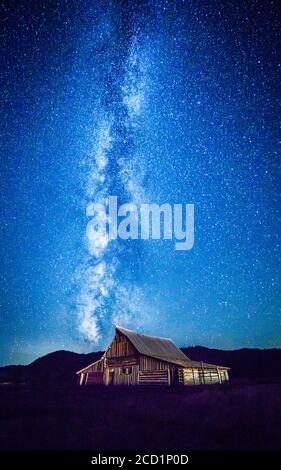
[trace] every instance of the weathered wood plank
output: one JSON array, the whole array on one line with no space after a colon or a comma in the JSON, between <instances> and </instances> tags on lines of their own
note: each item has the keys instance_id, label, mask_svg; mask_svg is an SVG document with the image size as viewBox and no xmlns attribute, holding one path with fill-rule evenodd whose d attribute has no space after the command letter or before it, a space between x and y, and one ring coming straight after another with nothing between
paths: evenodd
<instances>
[{"instance_id":1,"label":"weathered wood plank","mask_svg":"<svg viewBox=\"0 0 281 470\"><path fill-rule=\"evenodd\" d=\"M117 332L112 343L111 344L106 353L106 357L118 357L131 356L136 354L136 350L126 337Z\"/></svg>"},{"instance_id":2,"label":"weathered wood plank","mask_svg":"<svg viewBox=\"0 0 281 470\"><path fill-rule=\"evenodd\" d=\"M138 358L135 354L135 356L131 355L133 356L126 356L112 357L108 357L107 360L107 365L108 367L115 366L124 367L130 365L136 365L138 362Z\"/></svg>"},{"instance_id":3,"label":"weathered wood plank","mask_svg":"<svg viewBox=\"0 0 281 470\"><path fill-rule=\"evenodd\" d=\"M169 385L169 373L167 369L165 370L153 370L139 371L139 384L142 385L158 385L156 384L163 385Z\"/></svg>"}]
</instances>

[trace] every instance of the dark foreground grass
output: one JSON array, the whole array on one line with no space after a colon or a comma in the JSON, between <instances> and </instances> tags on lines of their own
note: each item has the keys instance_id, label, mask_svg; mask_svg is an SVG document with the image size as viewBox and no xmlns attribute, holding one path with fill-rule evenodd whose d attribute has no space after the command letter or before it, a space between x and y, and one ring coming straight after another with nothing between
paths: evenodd
<instances>
[{"instance_id":1,"label":"dark foreground grass","mask_svg":"<svg viewBox=\"0 0 281 470\"><path fill-rule=\"evenodd\" d=\"M198 387L189 387L173 389L163 387L157 388L66 387L47 389L21 387L15 388L4 386L0 387L0 448L5 449L78 449L105 450L109 449L162 450L223 449L277 449L281 447L281 384L229 384L220 386Z\"/></svg>"}]
</instances>

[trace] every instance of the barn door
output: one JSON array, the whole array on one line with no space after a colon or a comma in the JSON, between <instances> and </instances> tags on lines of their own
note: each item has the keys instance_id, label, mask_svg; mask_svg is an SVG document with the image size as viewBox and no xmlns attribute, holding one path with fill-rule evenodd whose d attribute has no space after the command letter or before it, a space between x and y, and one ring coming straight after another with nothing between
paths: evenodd
<instances>
[{"instance_id":1,"label":"barn door","mask_svg":"<svg viewBox=\"0 0 281 470\"><path fill-rule=\"evenodd\" d=\"M179 385L180 381L179 378L179 370L178 368L174 368L173 371L173 377L172 384L176 386Z\"/></svg>"},{"instance_id":2,"label":"barn door","mask_svg":"<svg viewBox=\"0 0 281 470\"><path fill-rule=\"evenodd\" d=\"M108 385L113 385L114 381L114 371L109 371L108 380Z\"/></svg>"}]
</instances>

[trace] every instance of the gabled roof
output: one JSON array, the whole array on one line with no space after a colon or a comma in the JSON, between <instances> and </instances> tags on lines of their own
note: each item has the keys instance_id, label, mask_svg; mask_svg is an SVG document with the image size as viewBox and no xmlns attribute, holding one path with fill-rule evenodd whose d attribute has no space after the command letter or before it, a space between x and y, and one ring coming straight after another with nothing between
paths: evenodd
<instances>
[{"instance_id":1,"label":"gabled roof","mask_svg":"<svg viewBox=\"0 0 281 470\"><path fill-rule=\"evenodd\" d=\"M152 336L145 335L137 333L119 326L116 326L116 330L128 338L128 339L140 354L167 362L185 367L199 367L204 366L205 368L212 367L218 367L213 365L190 360L176 345L175 345L171 339Z\"/></svg>"},{"instance_id":2,"label":"gabled roof","mask_svg":"<svg viewBox=\"0 0 281 470\"><path fill-rule=\"evenodd\" d=\"M79 374L86 371L96 364L102 361L104 354L100 359L90 364L76 372L76 374Z\"/></svg>"},{"instance_id":3,"label":"gabled roof","mask_svg":"<svg viewBox=\"0 0 281 470\"><path fill-rule=\"evenodd\" d=\"M122 327L116 326L116 330L126 336L139 353L146 356L164 360L173 363L192 362L170 339L140 334L136 332L126 329Z\"/></svg>"}]
</instances>

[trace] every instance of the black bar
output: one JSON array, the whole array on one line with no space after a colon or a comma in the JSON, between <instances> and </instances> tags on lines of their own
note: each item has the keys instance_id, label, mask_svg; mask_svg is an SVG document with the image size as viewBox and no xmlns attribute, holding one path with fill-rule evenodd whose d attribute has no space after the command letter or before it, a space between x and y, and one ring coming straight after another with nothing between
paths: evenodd
<instances>
[{"instance_id":1,"label":"black bar","mask_svg":"<svg viewBox=\"0 0 281 470\"><path fill-rule=\"evenodd\" d=\"M218 468L224 468L230 465L239 468L239 466L244 465L258 466L263 465L267 468L274 468L280 464L281 454L281 450L255 451L188 451L112 451L79 451L39 450L4 450L0 452L0 464L4 469L3 465L20 467L25 465L29 468L40 468L40 465L49 466L57 465L66 466L69 468L96 468L102 466L105 468L139 468L140 465L177 466L183 466L187 468L195 468L205 465L214 465Z\"/></svg>"}]
</instances>

